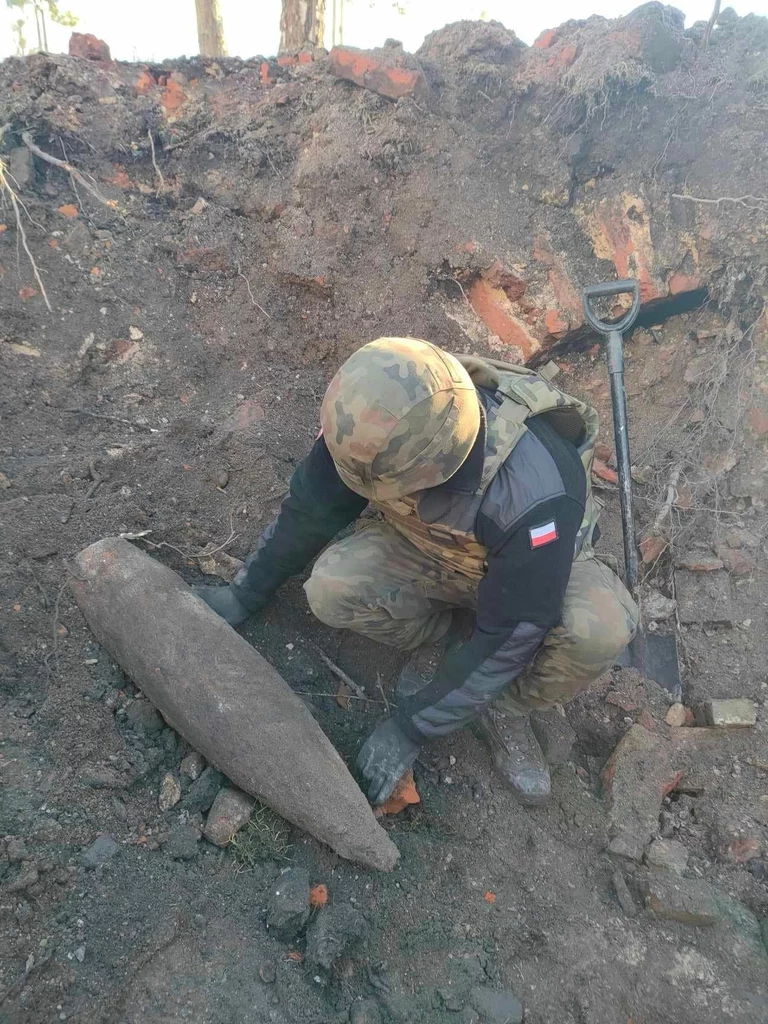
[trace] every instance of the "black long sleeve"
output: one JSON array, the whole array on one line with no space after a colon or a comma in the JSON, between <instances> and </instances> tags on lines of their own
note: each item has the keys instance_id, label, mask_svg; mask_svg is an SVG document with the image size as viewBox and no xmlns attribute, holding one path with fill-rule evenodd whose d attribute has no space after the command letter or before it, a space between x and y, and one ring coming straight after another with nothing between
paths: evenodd
<instances>
[{"instance_id":1,"label":"black long sleeve","mask_svg":"<svg viewBox=\"0 0 768 1024\"><path fill-rule=\"evenodd\" d=\"M470 640L445 655L433 683L399 706L398 713L400 724L411 737L419 742L445 735L463 727L475 718L510 685L530 661L550 628L559 622L573 558L575 540L584 507L566 495L540 505L525 517L495 551L489 552L487 572L479 585L476 628ZM551 522L556 523L557 539L540 547L531 547L531 531Z\"/></svg>"},{"instance_id":2,"label":"black long sleeve","mask_svg":"<svg viewBox=\"0 0 768 1024\"><path fill-rule=\"evenodd\" d=\"M301 572L307 565L337 533L358 517L367 505L367 501L347 487L339 477L322 435L295 471L291 479L289 495L284 499L278 516L263 532L255 550L248 557L232 583L232 588L238 600L247 608L255 610L265 606L277 589L290 577Z\"/></svg>"}]
</instances>

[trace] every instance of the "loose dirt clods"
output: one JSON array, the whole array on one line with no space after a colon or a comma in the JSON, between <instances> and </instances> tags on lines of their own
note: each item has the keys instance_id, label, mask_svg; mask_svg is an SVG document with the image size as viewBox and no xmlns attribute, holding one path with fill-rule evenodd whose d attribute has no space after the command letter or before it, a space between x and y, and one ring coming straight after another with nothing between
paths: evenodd
<instances>
[{"instance_id":1,"label":"loose dirt clods","mask_svg":"<svg viewBox=\"0 0 768 1024\"><path fill-rule=\"evenodd\" d=\"M11 171L0 212L0 1011L12 1020L163 1021L479 1022L525 1016L526 1024L757 1023L765 1019L768 850L766 659L768 260L765 123L768 23L758 16L724 18L703 48L704 24L686 30L674 9L648 3L626 18L565 23L527 47L500 24L463 22L432 34L414 56L397 47L244 61L111 62L96 40L72 57L41 54L0 64L0 159ZM316 436L318 403L335 368L361 342L392 333L426 337L452 350L539 363L554 355L561 385L601 411L601 554L622 557L607 376L602 349L583 327L580 288L619 275L640 280L645 308L627 347L627 383L648 629L678 631L684 680L682 710L630 671L614 671L565 709L567 721L539 723L552 739L553 805L523 811L497 783L487 754L470 732L424 751L414 771L421 802L381 821L401 853L390 877L350 866L260 805L224 848L202 837L224 779L157 714L87 629L72 597L77 551L106 536L122 535L194 583L230 577L278 509L294 468ZM297 580L242 631L306 704L349 766L391 695L399 656L313 622ZM606 769L660 750L668 774L632 773L605 794ZM165 775L181 788L178 804L158 806ZM322 878L333 898L312 909L310 884ZM285 867L293 873L292 906L279 906ZM721 706L747 701L742 729ZM336 700L340 681L319 650L354 683Z\"/></svg>"}]
</instances>

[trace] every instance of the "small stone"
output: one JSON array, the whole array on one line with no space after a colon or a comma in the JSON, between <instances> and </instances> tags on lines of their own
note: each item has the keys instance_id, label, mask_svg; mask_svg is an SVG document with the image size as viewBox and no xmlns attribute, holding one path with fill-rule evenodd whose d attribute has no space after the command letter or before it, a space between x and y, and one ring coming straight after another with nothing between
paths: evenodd
<instances>
[{"instance_id":1,"label":"small stone","mask_svg":"<svg viewBox=\"0 0 768 1024\"><path fill-rule=\"evenodd\" d=\"M310 912L309 881L308 873L304 868L287 868L278 878L269 899L266 921L268 931L285 941L292 941L302 932L308 921Z\"/></svg>"},{"instance_id":2,"label":"small stone","mask_svg":"<svg viewBox=\"0 0 768 1024\"><path fill-rule=\"evenodd\" d=\"M39 880L39 872L33 861L24 861L21 865L21 870L14 880L7 885L7 892L22 892L35 885Z\"/></svg>"},{"instance_id":3,"label":"small stone","mask_svg":"<svg viewBox=\"0 0 768 1024\"><path fill-rule=\"evenodd\" d=\"M637 914L637 907L626 883L623 872L619 869L615 869L612 878L614 888L618 901L627 917L634 918Z\"/></svg>"},{"instance_id":4,"label":"small stone","mask_svg":"<svg viewBox=\"0 0 768 1024\"><path fill-rule=\"evenodd\" d=\"M721 836L717 844L717 856L719 860L726 863L741 864L749 863L760 856L762 845L760 839L754 835L745 835L738 833L730 835Z\"/></svg>"},{"instance_id":5,"label":"small stone","mask_svg":"<svg viewBox=\"0 0 768 1024\"><path fill-rule=\"evenodd\" d=\"M86 945L81 945L75 950L74 955L78 962L82 963L85 959L86 951Z\"/></svg>"},{"instance_id":6,"label":"small stone","mask_svg":"<svg viewBox=\"0 0 768 1024\"><path fill-rule=\"evenodd\" d=\"M25 146L11 148L9 159L9 168L11 177L17 187L23 189L29 184L33 177L34 172L31 151Z\"/></svg>"},{"instance_id":7,"label":"small stone","mask_svg":"<svg viewBox=\"0 0 768 1024\"><path fill-rule=\"evenodd\" d=\"M132 341L140 341L144 338L144 334L142 330L136 326L129 326L129 336Z\"/></svg>"},{"instance_id":8,"label":"small stone","mask_svg":"<svg viewBox=\"0 0 768 1024\"><path fill-rule=\"evenodd\" d=\"M192 814L197 813L206 813L211 807L223 781L223 775L215 769L209 766L192 785L181 801L181 808Z\"/></svg>"},{"instance_id":9,"label":"small stone","mask_svg":"<svg viewBox=\"0 0 768 1024\"><path fill-rule=\"evenodd\" d=\"M724 568L721 559L709 554L704 553L700 554L692 553L676 561L676 568L691 572L714 572Z\"/></svg>"},{"instance_id":10,"label":"small stone","mask_svg":"<svg viewBox=\"0 0 768 1024\"><path fill-rule=\"evenodd\" d=\"M205 768L206 762L202 755L196 751L192 751L182 759L180 767L181 773L194 781L198 779Z\"/></svg>"},{"instance_id":11,"label":"small stone","mask_svg":"<svg viewBox=\"0 0 768 1024\"><path fill-rule=\"evenodd\" d=\"M755 705L750 701L743 698L722 700L711 700L705 703L705 713L707 722L710 726L725 728L750 727L755 725L757 715Z\"/></svg>"},{"instance_id":12,"label":"small stone","mask_svg":"<svg viewBox=\"0 0 768 1024\"><path fill-rule=\"evenodd\" d=\"M173 860L182 861L189 861L197 857L200 834L199 830L193 826L187 824L176 828L163 849Z\"/></svg>"},{"instance_id":13,"label":"small stone","mask_svg":"<svg viewBox=\"0 0 768 1024\"><path fill-rule=\"evenodd\" d=\"M162 812L166 812L175 806L179 801L181 797L181 789L180 784L176 777L170 773L166 773L162 780L158 802L159 808Z\"/></svg>"},{"instance_id":14,"label":"small stone","mask_svg":"<svg viewBox=\"0 0 768 1024\"><path fill-rule=\"evenodd\" d=\"M26 846L22 838L13 838L7 841L6 852L8 859L11 863L23 861L28 858L28 854Z\"/></svg>"},{"instance_id":15,"label":"small stone","mask_svg":"<svg viewBox=\"0 0 768 1024\"><path fill-rule=\"evenodd\" d=\"M83 853L81 857L81 861L84 867L88 869L94 869L104 865L118 852L120 848L118 843L110 835L102 835L95 840Z\"/></svg>"},{"instance_id":16,"label":"small stone","mask_svg":"<svg viewBox=\"0 0 768 1024\"><path fill-rule=\"evenodd\" d=\"M712 887L700 880L676 878L664 872L653 872L643 882L646 893L646 905L657 917L695 926L710 926L715 924L718 918L718 909Z\"/></svg>"},{"instance_id":17,"label":"small stone","mask_svg":"<svg viewBox=\"0 0 768 1024\"><path fill-rule=\"evenodd\" d=\"M166 724L160 714L151 703L142 699L137 699L130 704L126 711L126 720L135 731L149 735L159 734Z\"/></svg>"},{"instance_id":18,"label":"small stone","mask_svg":"<svg viewBox=\"0 0 768 1024\"><path fill-rule=\"evenodd\" d=\"M674 703L668 709L665 716L665 720L668 725L675 727L681 727L685 725L686 719L686 711L683 703Z\"/></svg>"},{"instance_id":19,"label":"small stone","mask_svg":"<svg viewBox=\"0 0 768 1024\"><path fill-rule=\"evenodd\" d=\"M750 859L747 863L747 869L756 879L763 881L768 881L768 860L762 859L757 857Z\"/></svg>"},{"instance_id":20,"label":"small stone","mask_svg":"<svg viewBox=\"0 0 768 1024\"><path fill-rule=\"evenodd\" d=\"M277 975L275 964L271 961L267 961L259 966L258 973L260 980L265 984L271 984L275 983Z\"/></svg>"},{"instance_id":21,"label":"small stone","mask_svg":"<svg viewBox=\"0 0 768 1024\"><path fill-rule=\"evenodd\" d=\"M645 618L646 622L653 622L664 621L671 617L677 607L677 603L674 599L666 597L657 590L652 589L647 592L642 604L642 611Z\"/></svg>"},{"instance_id":22,"label":"small stone","mask_svg":"<svg viewBox=\"0 0 768 1024\"><path fill-rule=\"evenodd\" d=\"M380 1010L377 1003L371 999L367 999L360 1002L354 1003L349 1012L349 1018L350 1024L381 1024L382 1019Z\"/></svg>"},{"instance_id":23,"label":"small stone","mask_svg":"<svg viewBox=\"0 0 768 1024\"><path fill-rule=\"evenodd\" d=\"M757 563L755 558L747 552L741 549L734 549L722 546L718 550L721 559L726 570L734 576L741 576L748 575L756 569Z\"/></svg>"},{"instance_id":24,"label":"small stone","mask_svg":"<svg viewBox=\"0 0 768 1024\"><path fill-rule=\"evenodd\" d=\"M334 962L356 941L363 937L369 929L369 924L362 912L348 904L341 903L324 908L314 917L307 931L307 961L329 970Z\"/></svg>"},{"instance_id":25,"label":"small stone","mask_svg":"<svg viewBox=\"0 0 768 1024\"><path fill-rule=\"evenodd\" d=\"M523 1006L518 997L510 990L495 990L485 986L474 986L470 992L470 999L473 1006L481 1016L486 1024L521 1024L523 1017Z\"/></svg>"},{"instance_id":26,"label":"small stone","mask_svg":"<svg viewBox=\"0 0 768 1024\"><path fill-rule=\"evenodd\" d=\"M22 927L26 925L33 916L33 911L31 905L25 900L21 900L17 905L14 911L14 915L18 924Z\"/></svg>"},{"instance_id":27,"label":"small stone","mask_svg":"<svg viewBox=\"0 0 768 1024\"><path fill-rule=\"evenodd\" d=\"M8 489L11 487L11 483L8 477L4 473L0 472L0 490Z\"/></svg>"},{"instance_id":28,"label":"small stone","mask_svg":"<svg viewBox=\"0 0 768 1024\"><path fill-rule=\"evenodd\" d=\"M645 855L646 862L653 868L657 870L667 870L679 876L683 875L687 867L688 859L688 852L680 842L670 839L658 838L652 842Z\"/></svg>"},{"instance_id":29,"label":"small stone","mask_svg":"<svg viewBox=\"0 0 768 1024\"><path fill-rule=\"evenodd\" d=\"M217 473L216 479L217 487L222 489L226 488L229 482L229 474L227 470L223 469Z\"/></svg>"},{"instance_id":30,"label":"small stone","mask_svg":"<svg viewBox=\"0 0 768 1024\"><path fill-rule=\"evenodd\" d=\"M203 834L207 840L216 845L222 847L227 845L235 834L249 821L254 804L254 799L242 791L234 787L223 787L218 791L208 816Z\"/></svg>"},{"instance_id":31,"label":"small stone","mask_svg":"<svg viewBox=\"0 0 768 1024\"><path fill-rule=\"evenodd\" d=\"M111 799L111 805L114 815L119 821L124 822L127 820L127 809L125 804L117 797L113 796Z\"/></svg>"},{"instance_id":32,"label":"small stone","mask_svg":"<svg viewBox=\"0 0 768 1024\"><path fill-rule=\"evenodd\" d=\"M569 760L574 743L576 739L576 735L566 718L555 709L544 711L535 709L530 715L530 724L547 763L551 765L557 765L564 764Z\"/></svg>"}]
</instances>

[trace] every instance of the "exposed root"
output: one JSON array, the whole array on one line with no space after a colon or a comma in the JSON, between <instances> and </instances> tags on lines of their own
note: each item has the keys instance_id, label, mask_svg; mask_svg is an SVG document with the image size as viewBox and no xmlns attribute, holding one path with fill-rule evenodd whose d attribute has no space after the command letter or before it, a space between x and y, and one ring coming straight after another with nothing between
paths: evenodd
<instances>
[{"instance_id":1,"label":"exposed root","mask_svg":"<svg viewBox=\"0 0 768 1024\"><path fill-rule=\"evenodd\" d=\"M160 196L161 192L165 189L165 182L164 177L157 163L156 158L155 145L151 129L148 129L147 133L151 150L151 156L153 167L157 175L159 184L157 189L156 196Z\"/></svg>"},{"instance_id":2,"label":"exposed root","mask_svg":"<svg viewBox=\"0 0 768 1024\"><path fill-rule=\"evenodd\" d=\"M18 234L33 271L34 276L48 310L54 312L51 305L36 262L28 244L27 238L22 219L19 200L14 189L8 179L7 166L4 161L0 158L0 193L7 194L14 212Z\"/></svg>"},{"instance_id":3,"label":"exposed root","mask_svg":"<svg viewBox=\"0 0 768 1024\"><path fill-rule=\"evenodd\" d=\"M269 313L258 303L253 294L249 280L242 271L239 263L237 263L237 270L238 276L242 278L245 282L250 299L253 305L260 310L265 317L270 320L273 319Z\"/></svg>"},{"instance_id":4,"label":"exposed root","mask_svg":"<svg viewBox=\"0 0 768 1024\"><path fill-rule=\"evenodd\" d=\"M101 204L111 209L115 209L116 203L105 198L97 188L93 185L68 161L57 158L46 152L34 143L29 132L22 132L21 137L26 147L37 157L50 164L66 171L70 177L78 182Z\"/></svg>"},{"instance_id":5,"label":"exposed root","mask_svg":"<svg viewBox=\"0 0 768 1024\"><path fill-rule=\"evenodd\" d=\"M748 209L764 212L768 212L768 197L759 197L748 195L737 197L726 196L715 198L698 197L690 195L678 194L672 194L672 198L688 201L701 204L716 205L723 203L731 203L742 206Z\"/></svg>"}]
</instances>

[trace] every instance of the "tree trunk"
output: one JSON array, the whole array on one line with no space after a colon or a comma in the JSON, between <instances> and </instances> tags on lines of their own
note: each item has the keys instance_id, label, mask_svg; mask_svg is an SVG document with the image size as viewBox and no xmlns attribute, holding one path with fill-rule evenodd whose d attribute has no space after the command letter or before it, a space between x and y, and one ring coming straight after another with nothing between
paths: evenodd
<instances>
[{"instance_id":1,"label":"tree trunk","mask_svg":"<svg viewBox=\"0 0 768 1024\"><path fill-rule=\"evenodd\" d=\"M303 49L322 47L324 42L326 0L282 0L280 52L293 52Z\"/></svg>"},{"instance_id":2,"label":"tree trunk","mask_svg":"<svg viewBox=\"0 0 768 1024\"><path fill-rule=\"evenodd\" d=\"M220 11L219 0L195 0L197 20L197 26L200 55L208 57L223 57L227 55L224 38L223 24Z\"/></svg>"}]
</instances>

